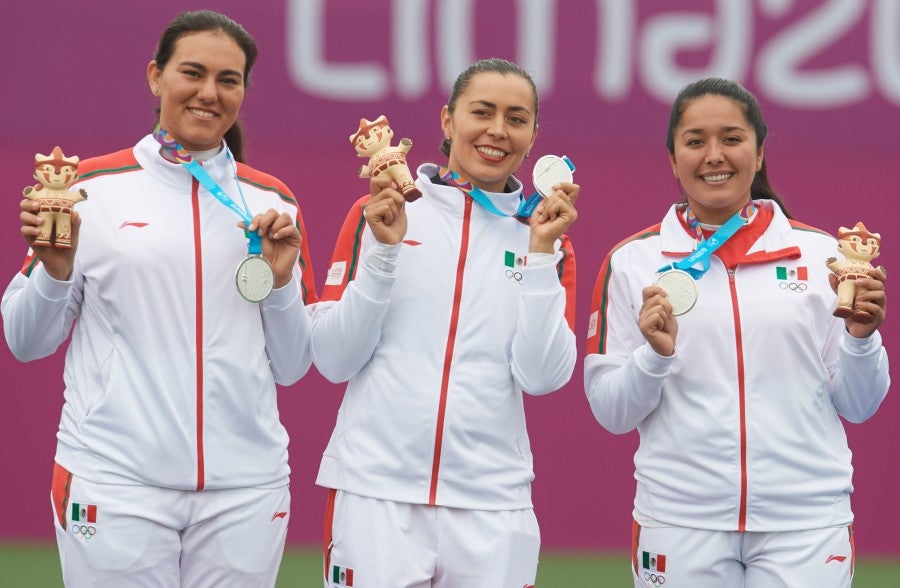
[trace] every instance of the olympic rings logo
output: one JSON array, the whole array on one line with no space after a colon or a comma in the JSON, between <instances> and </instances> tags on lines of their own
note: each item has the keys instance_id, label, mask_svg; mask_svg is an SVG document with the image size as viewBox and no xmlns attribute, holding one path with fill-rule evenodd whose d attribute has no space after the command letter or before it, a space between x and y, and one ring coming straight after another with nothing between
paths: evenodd
<instances>
[{"instance_id":1,"label":"olympic rings logo","mask_svg":"<svg viewBox=\"0 0 900 588\"><path fill-rule=\"evenodd\" d=\"M644 579L648 586L653 586L656 588L658 588L664 584L666 580L663 575L645 571L644 574Z\"/></svg>"},{"instance_id":2,"label":"olympic rings logo","mask_svg":"<svg viewBox=\"0 0 900 588\"><path fill-rule=\"evenodd\" d=\"M507 269L505 272L505 276L509 279L513 280L521 285L523 275L521 272L512 270L513 269Z\"/></svg>"},{"instance_id":3,"label":"olympic rings logo","mask_svg":"<svg viewBox=\"0 0 900 588\"><path fill-rule=\"evenodd\" d=\"M779 287L784 290L788 290L796 292L802 292L807 290L808 286L806 283L788 282L779 282Z\"/></svg>"},{"instance_id":4,"label":"olympic rings logo","mask_svg":"<svg viewBox=\"0 0 900 588\"><path fill-rule=\"evenodd\" d=\"M92 525L72 525L72 533L77 536L81 536L87 539L89 539L96 534L96 528Z\"/></svg>"}]
</instances>

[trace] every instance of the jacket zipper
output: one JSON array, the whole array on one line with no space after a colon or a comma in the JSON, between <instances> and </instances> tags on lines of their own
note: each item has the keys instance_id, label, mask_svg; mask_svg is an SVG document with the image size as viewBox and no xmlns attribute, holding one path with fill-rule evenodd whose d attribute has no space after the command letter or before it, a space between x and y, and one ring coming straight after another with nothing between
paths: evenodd
<instances>
[{"instance_id":1,"label":"jacket zipper","mask_svg":"<svg viewBox=\"0 0 900 588\"><path fill-rule=\"evenodd\" d=\"M202 272L202 250L200 234L200 217L199 182L192 178L191 191L191 197L193 220L193 229L195 260L195 306L196 310L195 337L196 359L196 432L197 462L197 491L203 490L205 486L205 473L203 431L203 402L204 398L203 377L203 325Z\"/></svg>"},{"instance_id":2,"label":"jacket zipper","mask_svg":"<svg viewBox=\"0 0 900 588\"><path fill-rule=\"evenodd\" d=\"M428 504L432 506L436 504L437 487L440 467L443 433L451 367L458 325L463 284L464 272L466 262L473 200L467 195L465 199L465 203L457 268L451 317L445 353L437 418L432 470Z\"/></svg>"},{"instance_id":3,"label":"jacket zipper","mask_svg":"<svg viewBox=\"0 0 900 588\"><path fill-rule=\"evenodd\" d=\"M740 448L740 469L741 473L740 488L740 497L738 519L738 531L743 533L746 529L747 491L748 486L747 463L746 399L745 394L745 368L743 354L742 332L735 278L735 269L730 267L727 271L731 295L736 344L736 348L739 412Z\"/></svg>"}]
</instances>

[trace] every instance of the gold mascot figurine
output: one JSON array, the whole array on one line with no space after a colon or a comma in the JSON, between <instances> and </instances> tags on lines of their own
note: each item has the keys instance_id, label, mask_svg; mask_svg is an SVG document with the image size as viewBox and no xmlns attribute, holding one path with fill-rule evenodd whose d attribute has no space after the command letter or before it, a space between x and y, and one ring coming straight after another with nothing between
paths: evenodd
<instances>
[{"instance_id":1,"label":"gold mascot figurine","mask_svg":"<svg viewBox=\"0 0 900 588\"><path fill-rule=\"evenodd\" d=\"M852 228L840 227L838 233L838 250L846 258L841 262L835 257L829 257L826 261L826 266L837 276L837 285L838 303L833 313L835 317L845 318L849 317L852 321L864 324L872 321L873 317L868 313L855 308L855 296L865 289L854 282L858 279L869 277L876 269L869 261L879 256L881 240L880 234L870 232L861 221ZM885 272L882 266L877 269Z\"/></svg>"},{"instance_id":2,"label":"gold mascot figurine","mask_svg":"<svg viewBox=\"0 0 900 588\"><path fill-rule=\"evenodd\" d=\"M386 118L383 114L373 121L361 119L357 132L348 138L360 157L369 157L368 164L361 166L359 174L360 178L373 177L384 174L391 178L397 185L400 192L406 201L410 202L420 197L422 193L416 188L406 161L406 155L412 146L412 141L408 138L401 139L399 146L393 147L389 144L394 134Z\"/></svg>"},{"instance_id":3,"label":"gold mascot figurine","mask_svg":"<svg viewBox=\"0 0 900 588\"><path fill-rule=\"evenodd\" d=\"M34 241L33 246L53 246L59 248L71 248L71 214L74 204L87 199L87 192L80 188L76 193L67 188L76 180L79 158L76 156L66 157L57 145L50 155L36 154L34 178L41 183L26 187L23 191L24 197L40 203L39 217L43 219L40 236Z\"/></svg>"}]
</instances>

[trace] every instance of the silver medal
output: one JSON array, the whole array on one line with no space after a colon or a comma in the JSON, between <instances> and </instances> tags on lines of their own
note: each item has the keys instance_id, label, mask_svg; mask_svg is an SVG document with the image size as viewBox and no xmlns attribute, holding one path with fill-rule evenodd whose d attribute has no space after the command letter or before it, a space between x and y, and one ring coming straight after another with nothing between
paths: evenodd
<instances>
[{"instance_id":1,"label":"silver medal","mask_svg":"<svg viewBox=\"0 0 900 588\"><path fill-rule=\"evenodd\" d=\"M271 292L274 286L274 273L268 261L259 255L251 255L242 261L237 269L235 278L237 289L241 296L251 302L259 302L265 299Z\"/></svg>"},{"instance_id":2,"label":"silver medal","mask_svg":"<svg viewBox=\"0 0 900 588\"><path fill-rule=\"evenodd\" d=\"M672 305L674 315L680 315L687 313L694 305L698 298L698 290L695 281L691 275L685 271L673 268L665 271L658 275L655 285L659 286L665 290L669 301Z\"/></svg>"},{"instance_id":3,"label":"silver medal","mask_svg":"<svg viewBox=\"0 0 900 588\"><path fill-rule=\"evenodd\" d=\"M553 192L552 186L561 182L567 182L571 183L573 180L573 173L569 166L563 158L555 155L545 155L538 159L534 165L532 175L533 183L536 191L544 197L548 197Z\"/></svg>"}]
</instances>

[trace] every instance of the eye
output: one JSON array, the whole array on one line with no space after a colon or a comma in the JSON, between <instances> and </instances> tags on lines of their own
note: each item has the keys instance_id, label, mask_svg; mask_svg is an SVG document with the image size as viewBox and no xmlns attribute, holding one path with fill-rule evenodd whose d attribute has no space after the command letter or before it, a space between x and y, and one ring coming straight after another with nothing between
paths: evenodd
<instances>
[{"instance_id":1,"label":"eye","mask_svg":"<svg viewBox=\"0 0 900 588\"><path fill-rule=\"evenodd\" d=\"M528 120L521 116L517 115L513 115L507 118L512 123L516 125L524 125L528 123Z\"/></svg>"},{"instance_id":2,"label":"eye","mask_svg":"<svg viewBox=\"0 0 900 588\"><path fill-rule=\"evenodd\" d=\"M240 80L234 77L226 77L228 78L223 78L222 77L221 82L227 85L238 85L240 84Z\"/></svg>"}]
</instances>

